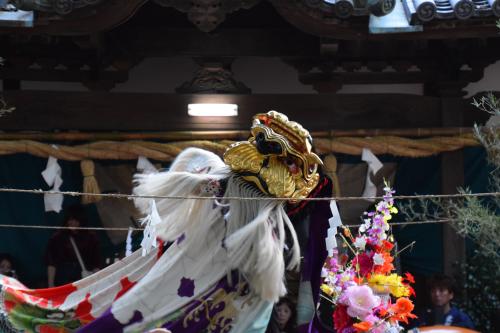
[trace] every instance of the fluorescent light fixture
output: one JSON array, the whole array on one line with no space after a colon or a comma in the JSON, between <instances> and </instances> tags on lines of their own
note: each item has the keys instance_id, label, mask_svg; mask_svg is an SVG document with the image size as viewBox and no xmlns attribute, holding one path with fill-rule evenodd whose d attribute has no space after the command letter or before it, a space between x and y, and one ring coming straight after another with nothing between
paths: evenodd
<instances>
[{"instance_id":1,"label":"fluorescent light fixture","mask_svg":"<svg viewBox=\"0 0 500 333\"><path fill-rule=\"evenodd\" d=\"M188 114L191 116L219 117L221 116L223 117L236 116L238 115L238 104L215 104L201 103L199 104L188 104Z\"/></svg>"}]
</instances>

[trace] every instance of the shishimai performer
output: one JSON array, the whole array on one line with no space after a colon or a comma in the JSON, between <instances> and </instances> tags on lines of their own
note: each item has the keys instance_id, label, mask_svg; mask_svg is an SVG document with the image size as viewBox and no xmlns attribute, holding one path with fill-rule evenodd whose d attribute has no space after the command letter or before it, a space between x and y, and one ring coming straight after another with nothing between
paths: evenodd
<instances>
[{"instance_id":1,"label":"shishimai performer","mask_svg":"<svg viewBox=\"0 0 500 333\"><path fill-rule=\"evenodd\" d=\"M298 268L300 253L296 232L284 208L286 204L308 196L317 186L320 180L318 169L322 162L312 151L311 135L299 124L291 121L281 113L272 111L255 115L249 141L238 142L228 147L223 160L213 153L195 148L186 149L175 160L168 171L136 176L135 194L153 196L202 196L210 199L138 199L135 204L143 213L147 214L144 247L120 261L84 279L59 287L35 290L27 288L14 279L0 275L0 332L57 332L147 332L156 328L165 328L173 332L263 332L269 320L273 304L287 292L284 281L284 270ZM267 197L276 197L284 200L256 200ZM241 200L232 198L251 198L255 200Z\"/></svg>"}]
</instances>

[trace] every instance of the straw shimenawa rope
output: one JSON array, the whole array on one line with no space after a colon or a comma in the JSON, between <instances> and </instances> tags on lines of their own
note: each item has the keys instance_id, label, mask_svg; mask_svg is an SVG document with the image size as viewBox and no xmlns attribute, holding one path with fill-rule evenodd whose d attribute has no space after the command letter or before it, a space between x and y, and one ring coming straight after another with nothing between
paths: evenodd
<instances>
[{"instance_id":1,"label":"straw shimenawa rope","mask_svg":"<svg viewBox=\"0 0 500 333\"><path fill-rule=\"evenodd\" d=\"M0 141L0 155L20 153L26 153L36 156L46 158L50 156L63 160L78 161L85 159L128 160L132 160L142 156L155 160L168 162L173 160L182 150L188 147L197 147L211 151L219 155L223 154L225 150L233 141L227 140L210 141L206 140L197 140L163 143L144 141L99 141L81 145L70 146L58 145L57 149L50 144L27 140L17 141ZM363 148L369 148L375 155L384 154L407 157L425 157L445 152L457 150L465 147L481 145L474 137L472 132L462 135L447 137L436 137L420 139L413 139L391 136L380 136L368 138L351 137L331 138L321 138L314 140L315 149L320 154L342 153L352 155L361 155Z\"/></svg>"},{"instance_id":2,"label":"straw shimenawa rope","mask_svg":"<svg viewBox=\"0 0 500 333\"><path fill-rule=\"evenodd\" d=\"M221 156L227 148L234 141L226 140L211 141L207 140L197 140L162 143L146 141L99 141L73 146L58 145L56 149L53 145L30 140L20 140L16 141L0 141L0 155L5 155L19 153L25 153L44 158L51 156L61 160L76 161L81 161L81 169L84 177L83 184L83 192L99 194L100 190L94 175L94 164L92 160L98 159L111 160L133 160L141 156L158 161L171 162L184 148L193 147L205 149L215 153ZM393 136L378 136L366 138L356 137L319 138L314 141L316 151L320 154L327 154L340 153L352 155L361 155L363 148L368 148L375 154L386 154L409 157L424 157L455 150L470 146L478 146L479 142L474 137L472 133L467 133L459 135L446 137L435 137L420 139L411 139ZM82 203L86 204L99 201L101 197L95 196L83 196ZM333 179L336 180L336 160L331 160L331 164ZM335 191L339 191L338 181L335 181Z\"/></svg>"},{"instance_id":3,"label":"straw shimenawa rope","mask_svg":"<svg viewBox=\"0 0 500 333\"><path fill-rule=\"evenodd\" d=\"M323 160L325 173L332 179L333 185L333 193L336 197L340 197L341 195L340 183L339 182L337 172L337 167L338 165L337 160L335 156L331 154L328 154Z\"/></svg>"},{"instance_id":4,"label":"straw shimenawa rope","mask_svg":"<svg viewBox=\"0 0 500 333\"><path fill-rule=\"evenodd\" d=\"M100 189L96 180L94 172L95 167L93 160L82 160L80 163L81 169L83 176L83 193L91 193L100 194ZM86 204L95 203L101 200L103 198L99 196L94 196L82 195L82 204Z\"/></svg>"},{"instance_id":5,"label":"straw shimenawa rope","mask_svg":"<svg viewBox=\"0 0 500 333\"><path fill-rule=\"evenodd\" d=\"M478 146L479 143L471 132L466 134L449 137L435 137L420 139L414 139L392 136L380 136L368 138L349 137L345 137L330 139L315 139L314 144L317 152L321 154L334 153L340 153L352 155L361 155L363 148L369 148L375 155L385 154L406 157L426 157L445 152L452 151L472 146Z\"/></svg>"}]
</instances>

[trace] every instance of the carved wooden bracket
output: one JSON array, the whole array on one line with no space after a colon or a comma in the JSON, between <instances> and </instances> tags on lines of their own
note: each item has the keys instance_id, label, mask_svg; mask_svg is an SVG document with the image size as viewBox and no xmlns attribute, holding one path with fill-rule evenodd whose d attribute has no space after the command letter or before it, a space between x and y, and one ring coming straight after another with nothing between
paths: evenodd
<instances>
[{"instance_id":1,"label":"carved wooden bracket","mask_svg":"<svg viewBox=\"0 0 500 333\"><path fill-rule=\"evenodd\" d=\"M200 69L196 73L193 79L184 83L175 90L179 93L212 93L251 94L251 89L244 85L242 82L236 81L231 70L231 63L232 59L222 59L209 61L205 61L202 59L197 59L197 61L200 65Z\"/></svg>"},{"instance_id":2,"label":"carved wooden bracket","mask_svg":"<svg viewBox=\"0 0 500 333\"><path fill-rule=\"evenodd\" d=\"M153 0L158 4L167 7L172 7L182 12L187 13L188 19L202 31L207 32L213 31L220 24L225 20L227 14L228 14L241 9L249 9L258 3L261 0L195 0L191 1L181 0Z\"/></svg>"},{"instance_id":3,"label":"carved wooden bracket","mask_svg":"<svg viewBox=\"0 0 500 333\"><path fill-rule=\"evenodd\" d=\"M357 84L375 84L424 83L426 88L426 95L434 95L438 93L442 96L459 91L469 83L478 81L483 77L485 68L499 59L500 51L493 43L473 39L465 41L434 43L427 42L411 43L396 40L366 43L360 43L353 41L343 41L336 44L330 40L322 41L322 46L325 50L320 56L312 57L281 57L283 61L297 70L298 79L302 84L311 85L317 92L335 92L341 89L342 85ZM433 44L433 50L429 51L429 44Z\"/></svg>"}]
</instances>

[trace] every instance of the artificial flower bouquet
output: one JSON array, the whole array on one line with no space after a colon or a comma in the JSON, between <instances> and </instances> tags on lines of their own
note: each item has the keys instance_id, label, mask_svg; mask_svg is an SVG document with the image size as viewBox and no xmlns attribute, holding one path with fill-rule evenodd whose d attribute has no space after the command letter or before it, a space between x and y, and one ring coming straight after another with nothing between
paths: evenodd
<instances>
[{"instance_id":1,"label":"artificial flower bouquet","mask_svg":"<svg viewBox=\"0 0 500 333\"><path fill-rule=\"evenodd\" d=\"M417 317L412 313L414 305L408 297L415 295L410 283L414 283L413 277L408 273L403 277L396 273L393 262L395 256L394 241L390 232L389 221L397 212L392 196L394 192L386 183L383 200L376 204L375 211L364 213L364 223L358 228L358 233L355 237L346 226L340 236L351 255L335 253L333 257L329 257L323 268L322 296L334 304L333 323L337 333L356 333L360 332L381 333L392 333L400 332L403 328L398 324L402 322L407 323L409 318Z\"/></svg>"}]
</instances>

